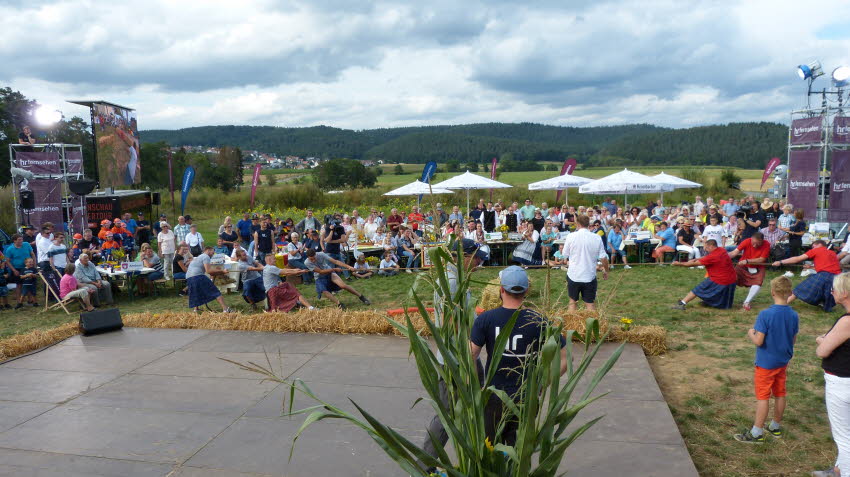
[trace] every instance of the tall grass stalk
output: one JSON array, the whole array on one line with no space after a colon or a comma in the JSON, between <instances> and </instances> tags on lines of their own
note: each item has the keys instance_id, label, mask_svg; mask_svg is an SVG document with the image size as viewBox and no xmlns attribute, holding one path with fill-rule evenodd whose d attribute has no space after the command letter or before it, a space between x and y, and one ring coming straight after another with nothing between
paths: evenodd
<instances>
[{"instance_id":1,"label":"tall grass stalk","mask_svg":"<svg viewBox=\"0 0 850 477\"><path fill-rule=\"evenodd\" d=\"M572 426L580 411L601 396L591 397L594 389L620 356L622 345L594 372L583 392L577 388L604 340L599 337L599 322L592 318L587 320L587 333L582 336L572 330L564 330L563 323L552 321L540 338L543 347L526 360L519 402L491 386L497 365L488 370L484 382L479 382L475 361L471 356L469 346L472 325L475 318L474 304L466 298L472 279L468 269L443 247L430 250L433 266L431 276L421 275L409 293L409 297L428 326L435 347L443 357L444 364L439 363L427 340L416 332L408 314L403 322L390 321L408 340L429 403L447 431L456 459L452 460L433 435L439 456L434 457L352 401L360 415L350 413L324 400L299 379L290 381L275 375L271 365L233 363L244 369L261 374L265 380L287 384L289 388L288 414L307 416L293 439L290 456L295 452L298 438L311 424L328 419L342 419L358 427L374 440L406 474L423 477L427 475L418 463L444 469L447 475L454 477L498 477L556 476L565 452L574 441L602 417L597 418L576 426ZM506 414L519 419L516 444L509 446L499 443L504 423L498 428L495 446L485 439L484 409L492 394L505 404ZM429 315L416 290L433 287L441 319L439 326ZM519 315L515 314L496 339L492 361L498 364ZM566 374L560 375L561 362L560 341L564 333L567 341ZM458 282L456 292L452 292L446 271L448 267L456 267ZM314 405L294 411L296 394L310 398ZM448 403L441 402L439 393L440 381L445 381L448 392ZM578 342L580 360L575 365L573 355L574 340Z\"/></svg>"}]
</instances>

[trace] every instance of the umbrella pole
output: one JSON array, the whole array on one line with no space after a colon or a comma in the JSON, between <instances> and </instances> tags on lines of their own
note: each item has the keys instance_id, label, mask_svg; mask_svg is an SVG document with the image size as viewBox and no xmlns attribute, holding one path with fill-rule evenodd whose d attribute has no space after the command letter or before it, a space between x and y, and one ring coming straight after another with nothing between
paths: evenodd
<instances>
[{"instance_id":1,"label":"umbrella pole","mask_svg":"<svg viewBox=\"0 0 850 477\"><path fill-rule=\"evenodd\" d=\"M467 217L471 216L470 215L470 208L469 203L470 205L470 189L466 189L467 201Z\"/></svg>"}]
</instances>

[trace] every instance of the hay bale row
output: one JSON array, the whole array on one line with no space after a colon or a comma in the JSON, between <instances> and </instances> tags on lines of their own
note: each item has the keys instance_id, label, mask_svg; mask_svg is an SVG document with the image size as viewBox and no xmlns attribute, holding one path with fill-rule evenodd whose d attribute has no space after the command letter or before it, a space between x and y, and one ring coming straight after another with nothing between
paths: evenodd
<instances>
[{"instance_id":1,"label":"hay bale row","mask_svg":"<svg viewBox=\"0 0 850 477\"><path fill-rule=\"evenodd\" d=\"M126 326L152 328L227 330L246 331L357 334L401 334L388 322L386 313L375 311L344 311L333 308L302 310L292 313L277 312L246 315L239 313L207 313L199 314L189 311L154 313L138 313L126 315L123 319ZM71 322L46 330L37 330L0 340L0 361L24 354L54 344L79 333L78 322ZM624 331L618 326L611 327L604 317L600 322L600 333L609 332L608 341L623 341L640 344L647 355L658 355L666 352L666 330L659 326L634 326L628 331ZM561 310L554 315L565 322L565 329L574 329L584 334L587 317L598 317L597 313L584 310L573 312ZM423 318L417 313L411 313L411 319L419 334L427 335L428 331ZM397 320L404 323L404 316L398 316Z\"/></svg>"},{"instance_id":2,"label":"hay bale row","mask_svg":"<svg viewBox=\"0 0 850 477\"><path fill-rule=\"evenodd\" d=\"M53 328L41 330L35 330L25 333L16 335L0 340L0 362L17 356L49 346L75 335L79 333L78 322L71 322Z\"/></svg>"},{"instance_id":3,"label":"hay bale row","mask_svg":"<svg viewBox=\"0 0 850 477\"><path fill-rule=\"evenodd\" d=\"M376 311L345 311L333 308L324 308L311 310L304 309L290 313L276 312L246 315L238 313L205 313L199 314L189 311L155 313L157 314L137 313L124 317L125 325L135 327L187 329L231 330L244 331L327 333L350 334L401 334L388 322L386 314ZM411 319L416 329L422 334L428 333L424 320L417 314L411 314ZM399 316L396 321L404 322L404 316Z\"/></svg>"}]
</instances>

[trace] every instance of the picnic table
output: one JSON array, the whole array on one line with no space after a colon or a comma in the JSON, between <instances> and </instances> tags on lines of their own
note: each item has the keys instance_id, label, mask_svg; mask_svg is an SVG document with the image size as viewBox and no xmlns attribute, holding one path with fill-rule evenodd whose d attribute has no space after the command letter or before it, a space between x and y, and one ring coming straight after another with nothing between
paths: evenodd
<instances>
[{"instance_id":1,"label":"picnic table","mask_svg":"<svg viewBox=\"0 0 850 477\"><path fill-rule=\"evenodd\" d=\"M155 269L148 267L142 267L141 269L132 271L127 271L120 269L110 269L99 265L95 267L97 271L102 277L106 277L109 282L119 279L124 279L127 283L127 288L131 302L134 298L134 293L135 281L133 277L141 275L146 275L155 271Z\"/></svg>"}]
</instances>

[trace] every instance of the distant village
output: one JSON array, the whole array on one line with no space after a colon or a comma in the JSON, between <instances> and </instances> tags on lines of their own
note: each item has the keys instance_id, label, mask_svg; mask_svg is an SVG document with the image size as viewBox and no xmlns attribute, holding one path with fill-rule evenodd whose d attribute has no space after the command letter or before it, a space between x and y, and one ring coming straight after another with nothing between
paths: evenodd
<instances>
[{"instance_id":1,"label":"distant village","mask_svg":"<svg viewBox=\"0 0 850 477\"><path fill-rule=\"evenodd\" d=\"M291 156L279 157L275 154L270 154L254 150L243 151L242 157L245 170L253 168L256 164L260 164L262 169L293 169L300 170L317 168L319 164L328 159L313 157L308 157L304 158L296 156ZM182 149L189 152L208 154L218 154L221 149L217 147L195 146L178 146L169 148L174 152L178 151ZM383 164L383 160L360 160L358 161L366 167L372 167L378 165Z\"/></svg>"}]
</instances>

